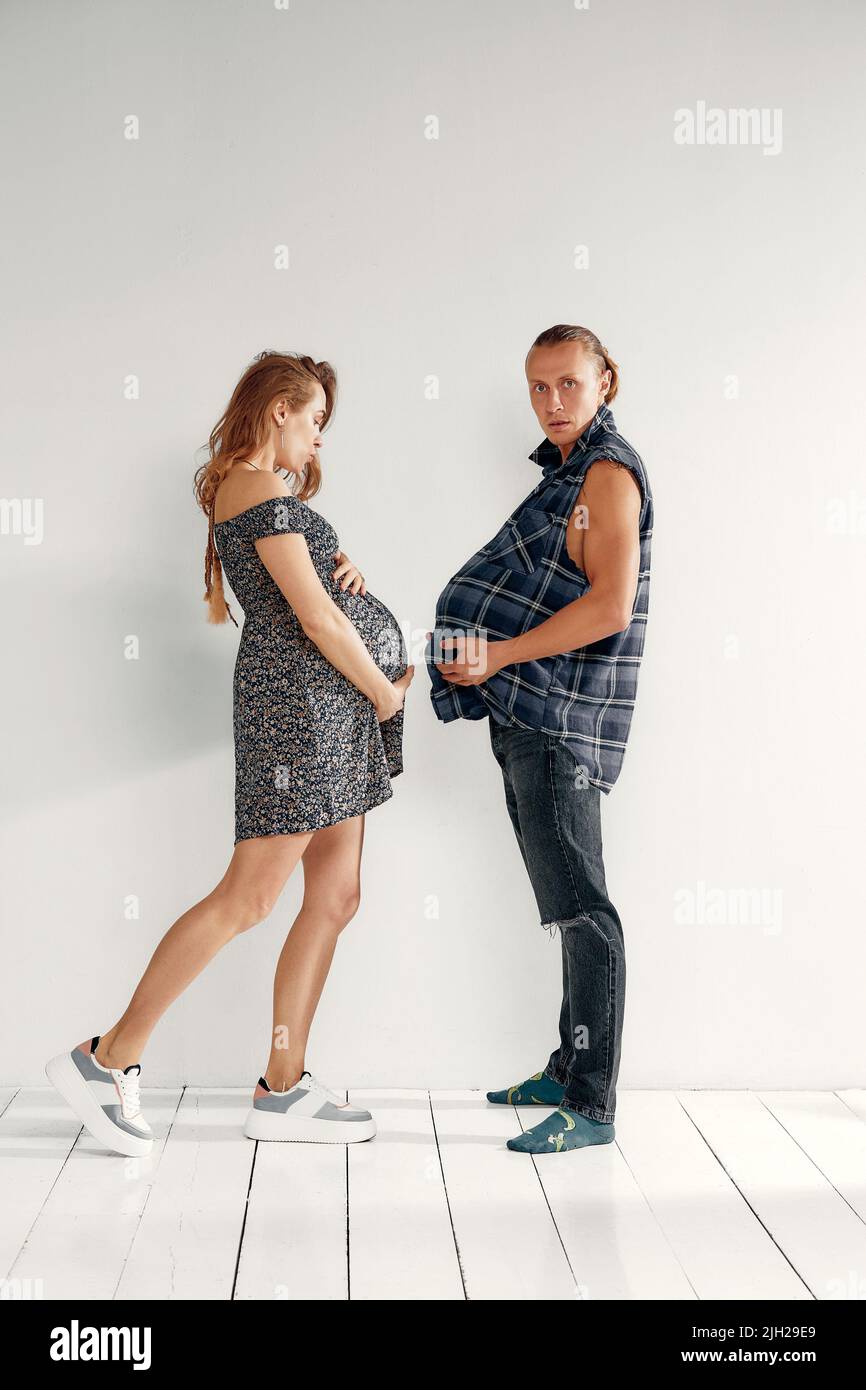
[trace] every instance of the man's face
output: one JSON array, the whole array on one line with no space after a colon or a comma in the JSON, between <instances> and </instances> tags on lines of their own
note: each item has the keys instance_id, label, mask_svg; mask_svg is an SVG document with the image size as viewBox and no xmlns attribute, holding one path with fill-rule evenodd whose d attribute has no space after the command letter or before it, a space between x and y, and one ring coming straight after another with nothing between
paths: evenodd
<instances>
[{"instance_id":1,"label":"man's face","mask_svg":"<svg viewBox=\"0 0 866 1390\"><path fill-rule=\"evenodd\" d=\"M610 384L611 374L609 369L598 376L593 359L580 343L562 343L532 349L527 357L526 372L532 406L546 436L567 454L571 446L593 419Z\"/></svg>"}]
</instances>

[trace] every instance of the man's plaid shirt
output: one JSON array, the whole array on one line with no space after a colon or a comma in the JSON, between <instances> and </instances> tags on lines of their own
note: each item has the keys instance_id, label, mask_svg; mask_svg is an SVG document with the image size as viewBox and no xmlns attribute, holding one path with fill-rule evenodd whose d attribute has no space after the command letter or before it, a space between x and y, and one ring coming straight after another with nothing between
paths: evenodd
<instances>
[{"instance_id":1,"label":"man's plaid shirt","mask_svg":"<svg viewBox=\"0 0 866 1390\"><path fill-rule=\"evenodd\" d=\"M648 613L653 504L648 477L641 458L617 430L610 408L602 404L592 422L576 441L565 463L557 446L546 438L529 456L542 470L542 479L487 544L481 547L450 580L437 601L435 630L426 654L434 712L443 721L492 717L507 725L543 731L567 741L590 783L609 793L621 769L633 710ZM574 564L566 550L567 526L591 463L604 458L619 462L632 471L641 490L639 579L631 620L626 630L565 654L507 665L478 686L458 686L445 680L433 663L449 659L439 644L443 636L478 634L492 641L519 636L589 590L587 575Z\"/></svg>"}]
</instances>

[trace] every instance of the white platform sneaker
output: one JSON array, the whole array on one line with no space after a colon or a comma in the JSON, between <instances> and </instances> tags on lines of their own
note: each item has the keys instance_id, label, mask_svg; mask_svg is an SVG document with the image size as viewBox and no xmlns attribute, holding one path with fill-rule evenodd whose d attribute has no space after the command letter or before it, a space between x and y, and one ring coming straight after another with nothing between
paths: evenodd
<instances>
[{"instance_id":1,"label":"white platform sneaker","mask_svg":"<svg viewBox=\"0 0 866 1390\"><path fill-rule=\"evenodd\" d=\"M316 1080L308 1071L304 1071L299 1081L285 1092L272 1091L264 1077L260 1077L254 1092L253 1102L244 1125L244 1135L255 1140L266 1140L335 1143L354 1143L372 1138L376 1133L376 1124L370 1112L347 1104Z\"/></svg>"},{"instance_id":2,"label":"white platform sneaker","mask_svg":"<svg viewBox=\"0 0 866 1390\"><path fill-rule=\"evenodd\" d=\"M141 1112L139 1090L140 1063L135 1063L121 1069L107 1067L98 1062L94 1055L99 1042L99 1035L78 1045L72 1051L59 1054L48 1061L45 1067L45 1074L91 1135L108 1148L125 1156L144 1157L151 1152L153 1144L152 1130Z\"/></svg>"}]
</instances>

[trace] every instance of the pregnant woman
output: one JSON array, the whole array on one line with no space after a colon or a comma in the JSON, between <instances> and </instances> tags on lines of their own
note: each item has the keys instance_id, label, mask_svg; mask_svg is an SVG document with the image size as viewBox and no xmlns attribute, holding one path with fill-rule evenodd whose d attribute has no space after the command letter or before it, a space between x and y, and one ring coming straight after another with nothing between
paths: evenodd
<instances>
[{"instance_id":1,"label":"pregnant woman","mask_svg":"<svg viewBox=\"0 0 866 1390\"><path fill-rule=\"evenodd\" d=\"M391 778L401 773L404 695L414 675L395 616L366 587L363 575L340 549L335 529L307 502L320 488L321 473L316 451L335 407L336 377L330 364L294 354L264 352L245 371L210 439L210 459L196 474L196 497L209 519L204 593L210 622L236 621L222 591L223 566L245 615L234 674L235 845L225 876L209 895L181 916L162 938L123 1016L112 1028L49 1060L45 1073L95 1139L122 1155L143 1156L152 1148L152 1132L140 1109L139 1084L143 1048L162 1014L228 941L268 916L298 861L303 861L304 899L279 958L274 985L270 1056L253 1094L243 1131L251 1139L349 1143L371 1138L377 1130L370 1112L346 1104L304 1067L308 1034L340 933L358 909L365 813L392 797Z\"/></svg>"}]
</instances>

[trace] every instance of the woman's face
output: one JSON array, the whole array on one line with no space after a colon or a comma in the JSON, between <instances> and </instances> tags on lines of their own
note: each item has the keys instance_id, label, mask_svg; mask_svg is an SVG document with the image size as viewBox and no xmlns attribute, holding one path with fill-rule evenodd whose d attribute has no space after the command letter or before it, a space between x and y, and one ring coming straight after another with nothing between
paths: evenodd
<instances>
[{"instance_id":1,"label":"woman's face","mask_svg":"<svg viewBox=\"0 0 866 1390\"><path fill-rule=\"evenodd\" d=\"M317 383L311 399L296 412L289 412L284 422L285 452L278 451L278 465L300 475L322 443L321 426L325 415L326 401L324 389Z\"/></svg>"}]
</instances>

